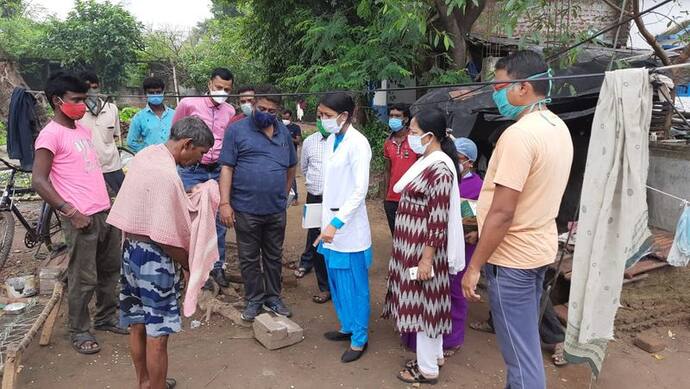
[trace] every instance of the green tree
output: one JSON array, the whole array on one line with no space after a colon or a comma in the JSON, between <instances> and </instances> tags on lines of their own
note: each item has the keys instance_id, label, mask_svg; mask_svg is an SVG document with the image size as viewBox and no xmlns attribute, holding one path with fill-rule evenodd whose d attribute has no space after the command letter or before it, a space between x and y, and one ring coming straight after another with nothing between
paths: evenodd
<instances>
[{"instance_id":1,"label":"green tree","mask_svg":"<svg viewBox=\"0 0 690 389\"><path fill-rule=\"evenodd\" d=\"M100 2L93 0L76 0L73 9L64 21L54 19L50 21L45 39L42 45L45 53L54 59L60 60L64 65L76 68L91 68L98 74L106 88L116 89L126 78L127 66L136 61L136 50L142 47L142 26L133 16L120 5L111 3L110 1Z\"/></svg>"}]
</instances>

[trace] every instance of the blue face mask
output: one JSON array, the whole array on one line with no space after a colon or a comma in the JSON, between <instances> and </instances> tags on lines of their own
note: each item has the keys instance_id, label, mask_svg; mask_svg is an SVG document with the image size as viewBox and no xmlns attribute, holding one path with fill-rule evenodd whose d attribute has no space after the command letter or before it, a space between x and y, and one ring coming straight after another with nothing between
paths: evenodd
<instances>
[{"instance_id":1,"label":"blue face mask","mask_svg":"<svg viewBox=\"0 0 690 389\"><path fill-rule=\"evenodd\" d=\"M148 104L153 105L158 105L162 104L164 99L164 95L162 94L151 94L147 95L147 100Z\"/></svg>"},{"instance_id":2,"label":"blue face mask","mask_svg":"<svg viewBox=\"0 0 690 389\"><path fill-rule=\"evenodd\" d=\"M533 110L535 106L539 108L543 104L547 104L551 102L550 96L552 84L552 80L549 80L549 90L547 94L547 97L532 104L523 106L517 106L513 105L509 102L507 94L509 90L517 84L513 84L497 91L493 91L493 99L501 115L512 120L516 120L525 109ZM550 68L548 71L530 76L528 79L533 79L552 75Z\"/></svg>"},{"instance_id":3,"label":"blue face mask","mask_svg":"<svg viewBox=\"0 0 690 389\"><path fill-rule=\"evenodd\" d=\"M262 129L270 127L276 123L276 116L268 113L260 111L256 109L253 114L254 118L254 121L258 128Z\"/></svg>"},{"instance_id":4,"label":"blue face mask","mask_svg":"<svg viewBox=\"0 0 690 389\"><path fill-rule=\"evenodd\" d=\"M389 118L389 120L388 124L391 131L395 133L396 132L400 131L403 127L403 123L402 119L398 118Z\"/></svg>"}]
</instances>

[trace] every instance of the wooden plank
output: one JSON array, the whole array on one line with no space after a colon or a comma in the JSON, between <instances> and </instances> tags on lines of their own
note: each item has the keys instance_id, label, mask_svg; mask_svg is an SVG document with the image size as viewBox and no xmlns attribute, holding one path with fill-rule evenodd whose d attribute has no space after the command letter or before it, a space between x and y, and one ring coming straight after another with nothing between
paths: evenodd
<instances>
[{"instance_id":1,"label":"wooden plank","mask_svg":"<svg viewBox=\"0 0 690 389\"><path fill-rule=\"evenodd\" d=\"M669 266L669 263L651 259L645 259L640 261L625 271L624 275L625 279L631 279L640 274L664 267Z\"/></svg>"},{"instance_id":2,"label":"wooden plank","mask_svg":"<svg viewBox=\"0 0 690 389\"><path fill-rule=\"evenodd\" d=\"M56 320L57 319L62 301L63 293L60 293L60 297L50 312L46 320L43 325L43 327L39 341L39 346L45 346L50 344L50 340L52 335ZM58 283L59 287L63 289L63 283Z\"/></svg>"},{"instance_id":3,"label":"wooden plank","mask_svg":"<svg viewBox=\"0 0 690 389\"><path fill-rule=\"evenodd\" d=\"M3 370L2 389L14 389L16 386L19 365L20 363L20 354L12 351L8 351L5 361Z\"/></svg>"}]
</instances>

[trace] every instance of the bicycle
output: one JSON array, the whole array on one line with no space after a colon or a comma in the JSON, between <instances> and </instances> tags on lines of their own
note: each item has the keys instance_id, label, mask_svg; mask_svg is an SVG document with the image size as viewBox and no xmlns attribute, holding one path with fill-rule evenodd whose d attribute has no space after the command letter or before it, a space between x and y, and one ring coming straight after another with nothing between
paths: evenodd
<instances>
[{"instance_id":1,"label":"bicycle","mask_svg":"<svg viewBox=\"0 0 690 389\"><path fill-rule=\"evenodd\" d=\"M0 198L0 268L3 267L9 255L15 235L15 216L26 230L24 241L25 246L30 249L38 246L33 258L38 259L38 252L43 244L51 254L59 252L66 247L62 241L54 242L54 236L62 231L60 219L56 211L48 203L43 202L36 222L30 223L17 206L16 196L24 194L35 194L32 188L15 188L16 173L30 173L32 172L13 165L0 157L0 162L9 168L10 172L9 178Z\"/></svg>"}]
</instances>

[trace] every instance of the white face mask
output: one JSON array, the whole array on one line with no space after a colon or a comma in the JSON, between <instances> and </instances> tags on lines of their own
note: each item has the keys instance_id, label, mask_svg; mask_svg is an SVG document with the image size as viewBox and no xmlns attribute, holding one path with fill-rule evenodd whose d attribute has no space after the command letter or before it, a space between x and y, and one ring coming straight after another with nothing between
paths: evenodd
<instances>
[{"instance_id":1,"label":"white face mask","mask_svg":"<svg viewBox=\"0 0 690 389\"><path fill-rule=\"evenodd\" d=\"M407 138L409 143L410 147L414 153L419 155L423 155L429 143L425 144L422 144L422 138L432 133L426 133L422 135L417 135L409 134Z\"/></svg>"},{"instance_id":2,"label":"white face mask","mask_svg":"<svg viewBox=\"0 0 690 389\"><path fill-rule=\"evenodd\" d=\"M213 100L217 103L220 104L226 101L228 97L227 98L227 93L223 90L219 90L214 91L210 91L210 95L211 95Z\"/></svg>"},{"instance_id":3,"label":"white face mask","mask_svg":"<svg viewBox=\"0 0 690 389\"><path fill-rule=\"evenodd\" d=\"M286 119L282 119L282 123L287 126L288 125L292 122L291 121Z\"/></svg>"},{"instance_id":4,"label":"white face mask","mask_svg":"<svg viewBox=\"0 0 690 389\"><path fill-rule=\"evenodd\" d=\"M337 124L337 115L335 118L325 119L321 119L321 122L325 130L329 133L331 133L336 134L340 132L342 128L342 125Z\"/></svg>"},{"instance_id":5,"label":"white face mask","mask_svg":"<svg viewBox=\"0 0 690 389\"><path fill-rule=\"evenodd\" d=\"M251 116L253 109L253 107L251 103L243 103L245 104L241 104L240 106L242 113L246 116Z\"/></svg>"}]
</instances>

